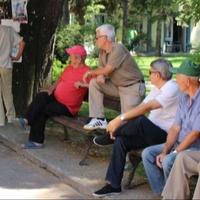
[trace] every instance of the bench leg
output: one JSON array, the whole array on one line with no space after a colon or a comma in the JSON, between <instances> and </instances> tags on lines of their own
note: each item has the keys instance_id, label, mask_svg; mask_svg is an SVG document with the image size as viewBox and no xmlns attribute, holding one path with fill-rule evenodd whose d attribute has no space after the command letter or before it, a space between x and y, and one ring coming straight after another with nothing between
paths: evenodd
<instances>
[{"instance_id":1,"label":"bench leg","mask_svg":"<svg viewBox=\"0 0 200 200\"><path fill-rule=\"evenodd\" d=\"M136 169L141 161L141 157L136 155L131 155L131 153L129 153L129 159L131 163L133 168L132 169L128 176L128 179L125 185L126 190L127 189L131 189L132 188L131 185L133 179L135 174Z\"/></svg>"},{"instance_id":2,"label":"bench leg","mask_svg":"<svg viewBox=\"0 0 200 200\"><path fill-rule=\"evenodd\" d=\"M63 126L64 132L64 140L69 140L69 137L68 130L66 126Z\"/></svg>"},{"instance_id":3,"label":"bench leg","mask_svg":"<svg viewBox=\"0 0 200 200\"><path fill-rule=\"evenodd\" d=\"M94 136L90 135L87 137L87 144L88 146L83 157L83 158L79 163L80 166L88 165L87 161L86 160L88 156L90 150L93 144L93 140Z\"/></svg>"}]
</instances>

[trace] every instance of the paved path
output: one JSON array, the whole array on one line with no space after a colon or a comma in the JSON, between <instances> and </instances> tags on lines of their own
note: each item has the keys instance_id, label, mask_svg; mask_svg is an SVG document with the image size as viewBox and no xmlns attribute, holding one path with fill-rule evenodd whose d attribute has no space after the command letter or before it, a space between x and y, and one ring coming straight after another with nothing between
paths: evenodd
<instances>
[{"instance_id":1,"label":"paved path","mask_svg":"<svg viewBox=\"0 0 200 200\"><path fill-rule=\"evenodd\" d=\"M61 181L73 187L83 195L87 195L87 198L92 198L92 193L104 185L104 179L106 171L108 164L108 160L101 161L95 157L90 157L89 164L88 166L79 166L79 162L83 155L83 148L84 144L80 143L79 148L75 148L75 151L72 150L68 142L64 142L61 135L56 134L54 130L52 134L47 128L46 133L45 148L36 150L27 150L21 149L21 144L27 141L28 135L18 128L17 128L10 124L9 124L4 127L0 127L0 139L3 143L11 148L19 154L23 156L30 161L36 165L43 168L59 177ZM115 199L155 199L155 197L152 193L147 183L132 190L124 190L120 195L115 197ZM141 177L137 177L141 182ZM74 134L74 136L78 134Z\"/></svg>"},{"instance_id":2,"label":"paved path","mask_svg":"<svg viewBox=\"0 0 200 200\"><path fill-rule=\"evenodd\" d=\"M0 177L0 199L30 199L37 198L66 199L82 199L84 195L81 195L76 191L67 185L62 183L58 178L42 169L37 167L17 154L12 150L6 147L0 143L0 172L1 170Z\"/></svg>"}]
</instances>

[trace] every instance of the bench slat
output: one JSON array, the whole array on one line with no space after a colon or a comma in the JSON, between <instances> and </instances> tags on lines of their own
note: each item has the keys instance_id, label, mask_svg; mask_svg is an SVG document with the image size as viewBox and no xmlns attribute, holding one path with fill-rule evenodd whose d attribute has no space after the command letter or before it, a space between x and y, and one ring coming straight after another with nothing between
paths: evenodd
<instances>
[{"instance_id":1,"label":"bench slat","mask_svg":"<svg viewBox=\"0 0 200 200\"><path fill-rule=\"evenodd\" d=\"M88 131L84 129L83 128L84 125L86 121L86 118L82 117L75 117L73 118L65 116L60 116L56 117L53 117L52 120L58 123L63 125L65 129L70 128L86 135L86 140L88 144L82 160L79 163L79 165L88 165L88 163L86 161L87 158L90 150L93 144L93 139L96 135L105 134L105 130L100 130ZM128 180L126 186L128 188L130 188L133 177L134 177L135 171L138 165L141 161L141 150L137 151L132 150L129 154L130 162L132 163L133 167L132 171L130 172ZM120 112L120 103L119 98L112 97L108 96L105 96L104 101L104 106L107 108L109 108L117 111Z\"/></svg>"}]
</instances>

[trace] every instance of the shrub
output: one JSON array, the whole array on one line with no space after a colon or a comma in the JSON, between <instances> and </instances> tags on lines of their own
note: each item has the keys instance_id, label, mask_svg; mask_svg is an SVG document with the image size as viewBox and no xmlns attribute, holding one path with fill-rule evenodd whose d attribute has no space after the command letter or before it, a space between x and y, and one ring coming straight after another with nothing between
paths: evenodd
<instances>
[{"instance_id":1,"label":"shrub","mask_svg":"<svg viewBox=\"0 0 200 200\"><path fill-rule=\"evenodd\" d=\"M52 76L52 82L55 82L63 71L67 64L68 64L67 62L63 63L59 60L55 58L53 60Z\"/></svg>"},{"instance_id":2,"label":"shrub","mask_svg":"<svg viewBox=\"0 0 200 200\"><path fill-rule=\"evenodd\" d=\"M84 38L83 32L83 28L78 24L74 24L70 25L60 26L57 32L56 38L55 53L55 57L64 63L67 60L68 56L65 52L65 49L70 47L76 44L83 44Z\"/></svg>"}]
</instances>

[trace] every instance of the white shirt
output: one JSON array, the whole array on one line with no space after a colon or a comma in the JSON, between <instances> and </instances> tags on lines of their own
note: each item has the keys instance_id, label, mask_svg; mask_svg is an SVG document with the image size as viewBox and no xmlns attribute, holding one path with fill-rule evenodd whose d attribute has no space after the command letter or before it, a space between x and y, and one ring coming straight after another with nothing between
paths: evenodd
<instances>
[{"instance_id":1,"label":"white shirt","mask_svg":"<svg viewBox=\"0 0 200 200\"><path fill-rule=\"evenodd\" d=\"M21 40L22 42L22 37L19 36L17 32L16 33L12 27L8 27L6 26L0 25L0 67L3 68L12 68L12 63L11 58L12 48L16 47L20 42Z\"/></svg>"},{"instance_id":2,"label":"white shirt","mask_svg":"<svg viewBox=\"0 0 200 200\"><path fill-rule=\"evenodd\" d=\"M143 103L146 103L151 100L155 100L159 102L160 103L162 107L151 111L150 112L148 117L153 123L161 128L166 131L171 127L173 123L175 118L176 112L178 105L178 101L180 93L179 88L175 80L169 80L159 89L155 87L153 88L149 94L143 101Z\"/></svg>"}]
</instances>

